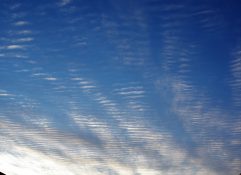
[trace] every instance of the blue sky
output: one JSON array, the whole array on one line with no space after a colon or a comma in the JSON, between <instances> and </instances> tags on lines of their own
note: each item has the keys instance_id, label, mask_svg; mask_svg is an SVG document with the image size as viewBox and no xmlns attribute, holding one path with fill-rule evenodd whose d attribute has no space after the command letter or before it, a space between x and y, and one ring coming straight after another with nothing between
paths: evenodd
<instances>
[{"instance_id":1,"label":"blue sky","mask_svg":"<svg viewBox=\"0 0 241 175\"><path fill-rule=\"evenodd\" d=\"M210 175L239 174L241 162L241 17L240 11L241 5L237 0L225 1L171 1L147 0L113 1L105 0L101 1L67 0L33 1L1 0L0 7L0 164L0 170L8 175L28 174L47 175L59 174L70 175L153 175Z\"/></svg>"}]
</instances>

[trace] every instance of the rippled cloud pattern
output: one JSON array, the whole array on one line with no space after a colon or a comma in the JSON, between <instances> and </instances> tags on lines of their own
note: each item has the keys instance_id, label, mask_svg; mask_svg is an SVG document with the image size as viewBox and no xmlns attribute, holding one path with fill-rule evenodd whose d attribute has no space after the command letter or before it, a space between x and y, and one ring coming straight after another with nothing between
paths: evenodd
<instances>
[{"instance_id":1,"label":"rippled cloud pattern","mask_svg":"<svg viewBox=\"0 0 241 175\"><path fill-rule=\"evenodd\" d=\"M119 175L213 175L240 174L241 168L241 2L233 0L207 1L128 0L104 1L64 0L35 1L27 0L1 0L0 7L0 171L8 175Z\"/></svg>"}]
</instances>

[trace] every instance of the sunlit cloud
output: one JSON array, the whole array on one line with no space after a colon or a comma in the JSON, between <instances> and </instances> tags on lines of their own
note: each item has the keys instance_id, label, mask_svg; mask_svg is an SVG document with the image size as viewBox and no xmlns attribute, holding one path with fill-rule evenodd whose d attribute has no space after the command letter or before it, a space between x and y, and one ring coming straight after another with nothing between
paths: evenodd
<instances>
[{"instance_id":1,"label":"sunlit cloud","mask_svg":"<svg viewBox=\"0 0 241 175\"><path fill-rule=\"evenodd\" d=\"M13 96L11 94L5 93L0 93L0 96L4 97Z\"/></svg>"},{"instance_id":2,"label":"sunlit cloud","mask_svg":"<svg viewBox=\"0 0 241 175\"><path fill-rule=\"evenodd\" d=\"M24 49L26 47L22 45L8 45L7 47L6 45L6 49L12 50L19 49Z\"/></svg>"}]
</instances>

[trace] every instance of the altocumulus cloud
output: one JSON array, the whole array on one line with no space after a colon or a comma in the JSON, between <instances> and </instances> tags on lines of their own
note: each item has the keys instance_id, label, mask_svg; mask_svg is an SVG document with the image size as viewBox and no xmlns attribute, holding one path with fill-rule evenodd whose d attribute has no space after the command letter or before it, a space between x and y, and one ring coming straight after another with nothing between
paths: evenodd
<instances>
[{"instance_id":1,"label":"altocumulus cloud","mask_svg":"<svg viewBox=\"0 0 241 175\"><path fill-rule=\"evenodd\" d=\"M0 12L0 78L1 82L0 101L0 169L8 175L32 174L102 175L177 175L181 174L192 175L211 175L238 174L241 163L240 156L241 133L240 106L240 43L240 16L237 2L218 2L175 2L142 0L138 1L106 1L102 4L98 1L56 0L50 2L26 1L19 3L3 1L0 6L4 10Z\"/></svg>"}]
</instances>

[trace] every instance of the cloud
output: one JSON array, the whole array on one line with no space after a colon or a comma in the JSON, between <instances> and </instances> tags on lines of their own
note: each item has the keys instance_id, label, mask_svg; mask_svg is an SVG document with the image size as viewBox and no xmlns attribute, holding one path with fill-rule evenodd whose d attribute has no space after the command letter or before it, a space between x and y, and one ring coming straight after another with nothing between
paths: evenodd
<instances>
[{"instance_id":1,"label":"cloud","mask_svg":"<svg viewBox=\"0 0 241 175\"><path fill-rule=\"evenodd\" d=\"M35 174L40 174L44 172L46 175L50 175L54 172L58 172L58 174L74 175L67 167L63 166L61 162L53 159L48 156L43 154L40 152L30 148L18 145L14 145L11 152L6 153L2 153L1 151L1 167L2 167L1 171L3 171L7 174L12 175L24 174L28 175ZM35 167L33 168L29 168L28 165L32 167ZM14 156L17 154L19 156ZM17 164L18 166L15 165Z\"/></svg>"},{"instance_id":2,"label":"cloud","mask_svg":"<svg viewBox=\"0 0 241 175\"><path fill-rule=\"evenodd\" d=\"M11 50L20 49L24 49L26 47L22 45L9 45L5 47L6 49Z\"/></svg>"},{"instance_id":3,"label":"cloud","mask_svg":"<svg viewBox=\"0 0 241 175\"><path fill-rule=\"evenodd\" d=\"M236 107L240 107L241 105L241 72L241 50L239 49L238 51L238 49L232 54L234 58L232 60L230 66L230 71L232 78L231 76L230 82L230 86L232 90L232 98L233 102Z\"/></svg>"},{"instance_id":4,"label":"cloud","mask_svg":"<svg viewBox=\"0 0 241 175\"><path fill-rule=\"evenodd\" d=\"M13 24L16 26L25 26L31 24L27 21L18 21Z\"/></svg>"},{"instance_id":5,"label":"cloud","mask_svg":"<svg viewBox=\"0 0 241 175\"><path fill-rule=\"evenodd\" d=\"M54 77L46 77L43 79L50 81L56 81L58 79Z\"/></svg>"},{"instance_id":6,"label":"cloud","mask_svg":"<svg viewBox=\"0 0 241 175\"><path fill-rule=\"evenodd\" d=\"M146 92L143 86L139 85L134 85L130 86L124 85L124 87L117 88L113 90L114 94L121 96L126 103L126 108L128 108L135 111L142 111L142 112L146 111L149 107L145 102ZM140 82L139 84L141 84Z\"/></svg>"},{"instance_id":7,"label":"cloud","mask_svg":"<svg viewBox=\"0 0 241 175\"><path fill-rule=\"evenodd\" d=\"M83 79L84 78L76 77L75 78L71 78L71 80L76 81L82 81Z\"/></svg>"},{"instance_id":8,"label":"cloud","mask_svg":"<svg viewBox=\"0 0 241 175\"><path fill-rule=\"evenodd\" d=\"M123 14L120 8L121 4L114 2L112 4L116 11L116 17L123 22L118 23L115 17L104 13L101 17L102 26L106 33L107 38L115 47L117 51L116 54L116 61L118 61L122 64L128 66L137 66L137 67L145 65L145 63L149 57L150 52L149 47L148 38L146 28L147 30L147 20L144 14L144 10L141 8L137 10L129 9L128 13ZM130 32L130 28L135 28L137 32Z\"/></svg>"},{"instance_id":9,"label":"cloud","mask_svg":"<svg viewBox=\"0 0 241 175\"><path fill-rule=\"evenodd\" d=\"M5 97L12 96L12 94L4 93L0 93L0 97Z\"/></svg>"},{"instance_id":10,"label":"cloud","mask_svg":"<svg viewBox=\"0 0 241 175\"><path fill-rule=\"evenodd\" d=\"M34 40L35 39L31 37L28 37L24 38L20 38L15 40L15 42L30 42Z\"/></svg>"},{"instance_id":11,"label":"cloud","mask_svg":"<svg viewBox=\"0 0 241 175\"><path fill-rule=\"evenodd\" d=\"M32 31L30 30L20 30L16 32L18 33L17 34L21 35L32 34Z\"/></svg>"},{"instance_id":12,"label":"cloud","mask_svg":"<svg viewBox=\"0 0 241 175\"><path fill-rule=\"evenodd\" d=\"M233 148L232 150L228 143L233 141L235 142L238 140L220 136L219 138L217 135L224 135L224 133L229 133L233 136L238 134L231 130L238 127L231 123L230 116L231 114L220 106L213 106L212 101L208 97L203 94L201 90L194 86L189 82L181 78L173 77L167 80L171 82L164 82L164 84L169 84L173 94L172 105L171 111L175 112L178 118L181 122L184 127L185 131L189 134L191 140L196 144L195 149L195 153L191 153L191 155L197 154L202 165L216 173L224 174L228 172L237 173L236 163L229 161L235 157L237 161L241 161L237 156L233 156L237 150ZM218 171L222 168L222 172ZM238 121L240 119L234 119ZM240 130L238 129L240 134Z\"/></svg>"},{"instance_id":13,"label":"cloud","mask_svg":"<svg viewBox=\"0 0 241 175\"><path fill-rule=\"evenodd\" d=\"M113 76L107 84L102 78L98 67L88 65L87 71L77 64L73 69L68 66L86 59L65 59L69 54L63 55L56 61L54 56L43 50L43 58L31 65L26 61L14 64L20 71L13 70L13 78L20 78L13 84L3 84L7 87L14 86L17 92L23 94L10 103L5 99L12 94L7 91L0 91L1 104L0 109L0 140L2 140L0 147L0 167L4 167L4 171L10 175L15 175L17 170L21 174L64 174L68 175L81 174L96 174L131 175L162 174L173 175L178 174L215 175L229 172L236 173L241 161L239 157L241 125L239 116L226 110L211 101L211 97L206 95L204 91L193 83L194 79L190 78L191 70L191 59L196 59L191 53L193 49L178 35L181 30L175 28L183 25L182 20L188 15L180 13L186 6L165 5L162 10L172 14L164 19L160 14L163 22L154 30L148 26L154 21L145 21L149 14L160 15L153 11L148 11L148 15L144 14L145 10L123 9L130 12L123 14L119 7L119 3L113 2L117 9L114 16L109 14L104 17L102 26L111 45L115 47L114 51L117 59L110 61L119 64L115 67L107 67L115 73L120 73L121 78ZM232 75L230 85L233 95L233 103L239 106L239 65L239 51L235 51L235 57L230 64L230 71ZM29 30L18 30L17 33L22 35L18 42L29 42L33 38L25 36L33 32ZM148 31L158 31L150 34L153 38L157 35L163 36L151 43L155 48L150 49L150 40ZM69 0L62 0L58 6L64 7L73 2ZM8 45L5 49L20 49L23 45ZM153 92L152 81L157 78L156 85L158 92ZM71 29L81 33L80 28L76 27L77 22L72 24ZM133 74L140 82L135 83L129 82ZM48 64L48 58L57 63L54 67ZM15 26L25 26L24 20ZM198 15L213 14L208 12L200 12ZM90 13L91 19L96 17L96 13ZM150 79L144 76L151 71ZM223 173L217 169L222 166ZM25 79L30 73L31 79ZM66 19L74 17L65 15ZM152 62L152 52L155 58ZM96 68L93 72L89 68ZM89 77L83 76L86 72ZM92 77L101 77L99 80ZM112 82L118 82L117 86ZM65 68L70 70L65 72ZM161 45L157 40L160 39Z\"/></svg>"},{"instance_id":14,"label":"cloud","mask_svg":"<svg viewBox=\"0 0 241 175\"><path fill-rule=\"evenodd\" d=\"M92 90L96 89L96 88L95 84L91 81L87 80L86 78L80 77L74 77L70 78L70 79L79 85L80 85L80 88L84 90L86 92L92 91Z\"/></svg>"},{"instance_id":15,"label":"cloud","mask_svg":"<svg viewBox=\"0 0 241 175\"><path fill-rule=\"evenodd\" d=\"M5 111L9 116L18 114L23 121L14 121L9 117L0 118L0 122L1 140L6 141L0 147L5 148L8 144L12 145L10 151L5 151L1 153L0 160L0 166L5 162L4 167L8 167L4 171L8 174L14 174L16 170L12 168L14 164L18 164L19 170L27 174L35 173L36 174L59 174L63 173L68 174L104 174L108 172L116 174L143 175L147 172L151 174L177 174L181 172L188 175L202 173L213 175L218 175L202 162L199 157L191 156L186 148L181 147L175 140L174 136L164 126L157 128L153 127L150 121L144 120L139 114L123 108L120 102L108 97L102 89L94 83L89 82L96 82L83 77L70 78L73 84L66 84L67 89L71 90L72 97L56 101L49 97L58 106L56 111L65 111L56 114L62 117L55 120L51 113L44 117L44 113L34 113L44 108L44 106L40 106L32 110L31 99L28 105L30 108L23 108L24 113L20 112L16 107L14 111ZM96 90L92 93L86 93L89 103L86 103L84 99L79 98L80 95L77 87L76 92L68 87L79 86L79 82L84 82L82 86L94 86ZM145 91L143 87L139 85L133 86L128 85L117 88L115 92L135 92L120 95L136 95L135 91ZM89 110L83 106L83 102L87 104L91 103L91 108L100 109L97 114L94 110ZM46 74L40 73L35 73L37 77L51 77ZM183 83L179 83L175 90L186 87ZM58 127L59 122L63 119L65 127ZM221 144L213 144L213 147L220 148ZM31 168L26 169L26 165L31 165ZM23 105L28 104L24 101ZM65 105L64 109L60 106ZM61 81L63 79L55 78ZM96 106L93 102L97 102ZM22 115L26 117L22 119ZM50 92L56 92L49 90Z\"/></svg>"},{"instance_id":16,"label":"cloud","mask_svg":"<svg viewBox=\"0 0 241 175\"><path fill-rule=\"evenodd\" d=\"M62 7L63 6L65 6L71 3L73 1L71 0L62 0L57 4Z\"/></svg>"},{"instance_id":17,"label":"cloud","mask_svg":"<svg viewBox=\"0 0 241 175\"><path fill-rule=\"evenodd\" d=\"M192 169L203 169L203 167L196 161L187 156L186 153L176 147L168 133L156 133L152 131L143 130L144 126L140 123L123 123L122 127L128 129L130 138L129 143L124 141L122 136L116 137L109 123L102 122L95 118L88 116L70 114L81 129L84 127L89 130L100 138L105 146L102 148L97 146L95 142L90 142L82 137L78 137L73 133L64 133L53 128L49 125L42 125L44 130L37 129L36 126L28 127L8 122L1 121L1 136L5 141L4 145L9 143L11 147L10 151L2 152L0 157L2 169L8 174L13 174L17 171L27 174L33 173L38 174L51 174L55 173L59 174L63 173L71 175L75 173L82 174L90 173L91 174L98 174L102 168L102 171L111 171L117 174L126 174L133 175L137 173L144 175L147 171L151 173L165 173L166 171L162 165L164 161L172 166L179 165L180 161L190 162L195 161L191 164L185 164L185 173L190 167L190 174L196 171ZM154 162L150 163L153 158L152 151L159 152L155 157L155 161L160 161L158 165L152 167ZM169 173L172 174L182 171L181 167L170 170ZM118 158L114 156L121 153L125 155ZM17 162L18 168L12 168ZM128 157L125 157L126 151L128 152ZM11 130L12 135L8 135ZM30 169L28 165L32 165ZM138 144L130 145L140 142ZM206 171L207 173L211 174L210 172Z\"/></svg>"},{"instance_id":18,"label":"cloud","mask_svg":"<svg viewBox=\"0 0 241 175\"><path fill-rule=\"evenodd\" d=\"M20 3L16 3L10 6L11 11L12 10L15 10L19 8L19 6L20 8L22 4Z\"/></svg>"}]
</instances>

